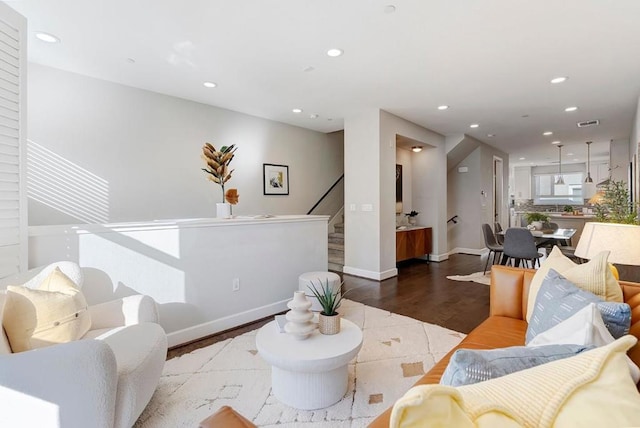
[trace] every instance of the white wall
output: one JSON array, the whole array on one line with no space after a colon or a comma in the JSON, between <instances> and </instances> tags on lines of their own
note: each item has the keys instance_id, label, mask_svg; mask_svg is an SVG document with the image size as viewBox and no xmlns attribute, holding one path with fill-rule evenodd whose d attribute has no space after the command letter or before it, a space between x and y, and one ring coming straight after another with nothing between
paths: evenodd
<instances>
[{"instance_id":1,"label":"white wall","mask_svg":"<svg viewBox=\"0 0 640 428\"><path fill-rule=\"evenodd\" d=\"M305 214L343 172L343 144L339 134L328 135L219 108L104 81L29 63L28 134L30 140L43 148L31 151L53 160L48 166L38 168L39 182L55 184L37 198L63 203L64 207L53 208L29 198L29 221L31 225L63 224L87 222L101 223L175 218L210 217L215 216L215 203L222 200L220 187L207 180L202 168L201 149L204 142L211 142L216 146L236 144L238 149L232 164L236 171L226 188L237 187L241 200L234 210L234 214ZM263 196L262 163L284 164L289 166L290 196Z\"/></svg>"},{"instance_id":2,"label":"white wall","mask_svg":"<svg viewBox=\"0 0 640 428\"><path fill-rule=\"evenodd\" d=\"M448 224L448 238L449 250L458 249L462 252L471 252L483 247L483 242L478 242L477 232L478 216L478 207L480 200L479 193L481 178L480 148L478 148L448 172L448 194L447 198L448 208L447 219L457 215L457 223ZM467 172L458 172L458 167L467 167Z\"/></svg>"},{"instance_id":3,"label":"white wall","mask_svg":"<svg viewBox=\"0 0 640 428\"><path fill-rule=\"evenodd\" d=\"M636 166L636 171L635 175L636 179L635 193L636 197L635 201L640 201L640 96L638 100L638 105L635 116L632 126L630 141L630 156L632 159L635 154Z\"/></svg>"},{"instance_id":4,"label":"white wall","mask_svg":"<svg viewBox=\"0 0 640 428\"><path fill-rule=\"evenodd\" d=\"M380 221L381 201L380 178L380 112L376 109L371 109L354 116L345 118L344 142L345 178L345 259L344 272L370 278L377 278L381 272L380 261ZM363 211L363 205L371 205L371 211ZM395 209L395 188L394 186L393 197Z\"/></svg>"},{"instance_id":5,"label":"white wall","mask_svg":"<svg viewBox=\"0 0 640 428\"><path fill-rule=\"evenodd\" d=\"M286 303L298 288L298 278L301 273L327 270L327 216L278 216L273 218L226 220L213 219L157 222L122 223L117 225L51 226L29 227L29 259L31 266L42 266L61 260L74 261L83 267L85 282L83 289L87 302L91 305L135 294L150 295L158 304L160 323L168 334L169 345L174 346L241 325L286 310ZM233 290L234 279L238 281L238 290Z\"/></svg>"},{"instance_id":6,"label":"white wall","mask_svg":"<svg viewBox=\"0 0 640 428\"><path fill-rule=\"evenodd\" d=\"M449 248L450 252L460 252L474 254L479 254L484 247L484 241L481 226L484 222L493 227L494 220L493 211L494 189L493 184L493 164L494 156L503 159L503 204L502 208L503 228L508 225L508 193L509 161L507 154L475 139L478 147L461 162L453 167L448 174L448 218L458 214L458 224L448 224ZM467 166L469 171L465 173L458 173L458 167ZM475 140L468 136L464 140ZM483 191L487 196L481 196Z\"/></svg>"}]
</instances>

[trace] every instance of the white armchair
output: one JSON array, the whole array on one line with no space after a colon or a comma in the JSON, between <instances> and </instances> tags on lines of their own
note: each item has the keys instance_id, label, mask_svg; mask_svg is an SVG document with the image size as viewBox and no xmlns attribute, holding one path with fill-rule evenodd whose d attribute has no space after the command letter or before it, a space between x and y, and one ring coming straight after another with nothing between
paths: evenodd
<instances>
[{"instance_id":1,"label":"white armchair","mask_svg":"<svg viewBox=\"0 0 640 428\"><path fill-rule=\"evenodd\" d=\"M25 352L0 356L0 426L25 427L78 427L82 426L128 428L133 425L148 403L156 388L166 359L167 343L166 335L158 323L158 311L154 300L148 296L134 295L89 306L92 327L80 341L52 346ZM73 262L60 262L55 264L0 280L0 290L11 284L23 284L29 287L37 287L56 266L82 289L92 285L83 283L82 269ZM34 424L35 408L43 408L42 416ZM7 339L0 329L0 342Z\"/></svg>"}]
</instances>

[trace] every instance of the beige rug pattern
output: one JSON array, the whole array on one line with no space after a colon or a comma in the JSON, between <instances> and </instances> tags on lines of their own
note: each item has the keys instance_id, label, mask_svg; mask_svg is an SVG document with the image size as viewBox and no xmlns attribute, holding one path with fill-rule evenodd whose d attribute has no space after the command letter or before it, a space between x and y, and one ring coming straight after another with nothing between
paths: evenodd
<instances>
[{"instance_id":1,"label":"beige rug pattern","mask_svg":"<svg viewBox=\"0 0 640 428\"><path fill-rule=\"evenodd\" d=\"M256 330L167 361L157 391L136 424L135 428L192 427L224 405L231 406L260 427L297 428L358 428L367 426L374 418L389 407L444 355L464 338L464 334L378 309L345 299L340 309L342 315L358 325L363 331L363 345L358 355L349 365L349 384L347 392L341 401L325 409L307 411L294 409L280 403L271 393L270 366L264 362L256 350L255 343Z\"/></svg>"}]
</instances>

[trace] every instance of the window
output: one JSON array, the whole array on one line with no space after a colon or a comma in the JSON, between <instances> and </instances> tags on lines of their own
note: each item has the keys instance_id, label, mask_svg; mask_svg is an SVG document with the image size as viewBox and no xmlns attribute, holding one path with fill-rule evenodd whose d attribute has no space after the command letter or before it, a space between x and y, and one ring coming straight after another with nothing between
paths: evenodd
<instances>
[{"instance_id":1,"label":"window","mask_svg":"<svg viewBox=\"0 0 640 428\"><path fill-rule=\"evenodd\" d=\"M583 173L566 173L562 175L565 184L555 184L557 180L557 175L553 174L538 174L534 175L534 204L539 205L582 204L584 203L582 192Z\"/></svg>"}]
</instances>

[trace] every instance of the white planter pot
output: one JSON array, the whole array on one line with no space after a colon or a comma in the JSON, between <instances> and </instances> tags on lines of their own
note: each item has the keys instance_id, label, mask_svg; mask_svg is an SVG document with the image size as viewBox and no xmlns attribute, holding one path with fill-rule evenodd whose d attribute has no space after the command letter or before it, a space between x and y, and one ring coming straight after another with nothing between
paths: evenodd
<instances>
[{"instance_id":1,"label":"white planter pot","mask_svg":"<svg viewBox=\"0 0 640 428\"><path fill-rule=\"evenodd\" d=\"M229 218L231 215L231 208L230 204L226 203L216 203L216 217L219 218Z\"/></svg>"}]
</instances>

